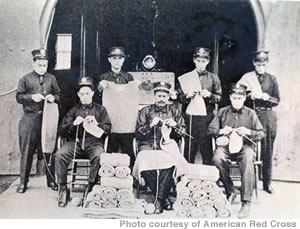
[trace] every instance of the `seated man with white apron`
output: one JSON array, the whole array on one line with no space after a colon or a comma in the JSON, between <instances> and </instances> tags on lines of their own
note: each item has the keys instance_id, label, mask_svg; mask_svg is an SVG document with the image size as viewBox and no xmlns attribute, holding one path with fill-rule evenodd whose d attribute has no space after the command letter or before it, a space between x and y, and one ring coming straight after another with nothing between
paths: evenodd
<instances>
[{"instance_id":1,"label":"seated man with white apron","mask_svg":"<svg viewBox=\"0 0 300 229\"><path fill-rule=\"evenodd\" d=\"M229 175L229 169L228 160L236 160L240 168L242 178L241 183L241 195L242 207L238 214L238 218L245 218L249 215L251 198L254 187L255 178L254 173L255 146L253 141L262 139L264 136L264 130L254 110L253 110L243 105L246 99L246 87L235 83L231 88L230 97L231 105L230 105L219 110L218 114L209 125L209 134L217 137L216 142L217 147L214 153L213 160L214 163L220 171L220 179L224 185L226 194L228 199L232 200L236 195L235 189L232 181Z\"/></svg>"},{"instance_id":2,"label":"seated man with white apron","mask_svg":"<svg viewBox=\"0 0 300 229\"><path fill-rule=\"evenodd\" d=\"M164 82L157 82L153 84L156 103L145 107L139 112L136 129L136 135L139 142L138 155L133 170L133 174L137 179L144 178L146 184L151 190L155 198L154 204L155 206L155 211L151 213L159 214L163 212L163 209L168 210L172 210L172 205L167 197L173 183L173 177L177 177L183 174L187 165L187 163L183 156L179 151L177 144L173 139L177 139L185 134L185 125L184 120L179 111L168 103L171 85Z\"/></svg>"}]
</instances>

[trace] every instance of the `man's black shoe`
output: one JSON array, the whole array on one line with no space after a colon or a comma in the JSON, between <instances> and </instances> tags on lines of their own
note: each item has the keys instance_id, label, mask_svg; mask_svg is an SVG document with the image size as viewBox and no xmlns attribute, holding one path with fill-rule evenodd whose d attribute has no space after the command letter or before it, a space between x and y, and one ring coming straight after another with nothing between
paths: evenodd
<instances>
[{"instance_id":1,"label":"man's black shoe","mask_svg":"<svg viewBox=\"0 0 300 229\"><path fill-rule=\"evenodd\" d=\"M25 192L27 188L28 187L24 184L20 184L17 189L17 193L25 193Z\"/></svg>"},{"instance_id":2,"label":"man's black shoe","mask_svg":"<svg viewBox=\"0 0 300 229\"><path fill-rule=\"evenodd\" d=\"M173 206L169 199L167 197L164 202L163 209L168 210L173 210Z\"/></svg>"},{"instance_id":3,"label":"man's black shoe","mask_svg":"<svg viewBox=\"0 0 300 229\"><path fill-rule=\"evenodd\" d=\"M272 189L271 185L264 185L263 190L270 194L274 194L275 192L273 188Z\"/></svg>"},{"instance_id":4,"label":"man's black shoe","mask_svg":"<svg viewBox=\"0 0 300 229\"><path fill-rule=\"evenodd\" d=\"M51 182L46 185L49 187L54 191L58 191L58 186L55 182Z\"/></svg>"},{"instance_id":5,"label":"man's black shoe","mask_svg":"<svg viewBox=\"0 0 300 229\"><path fill-rule=\"evenodd\" d=\"M161 214L163 212L163 208L162 204L160 200L157 200L155 204L155 212L153 213L157 214Z\"/></svg>"},{"instance_id":6,"label":"man's black shoe","mask_svg":"<svg viewBox=\"0 0 300 229\"><path fill-rule=\"evenodd\" d=\"M69 191L67 187L68 186L61 186L60 188L59 195L58 206L60 207L64 207L68 204L67 203L69 196Z\"/></svg>"}]
</instances>

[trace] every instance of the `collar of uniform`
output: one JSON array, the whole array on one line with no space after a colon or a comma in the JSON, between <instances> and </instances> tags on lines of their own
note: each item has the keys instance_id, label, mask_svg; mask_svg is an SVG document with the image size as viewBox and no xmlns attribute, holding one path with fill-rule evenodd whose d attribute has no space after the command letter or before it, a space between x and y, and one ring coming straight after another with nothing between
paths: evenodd
<instances>
[{"instance_id":1,"label":"collar of uniform","mask_svg":"<svg viewBox=\"0 0 300 229\"><path fill-rule=\"evenodd\" d=\"M198 76L201 77L199 76L203 76L207 75L207 70L205 70L200 73L197 71Z\"/></svg>"},{"instance_id":2,"label":"collar of uniform","mask_svg":"<svg viewBox=\"0 0 300 229\"><path fill-rule=\"evenodd\" d=\"M158 106L155 104L154 108L156 113L157 112L167 113L167 104L164 106L163 107L159 106Z\"/></svg>"},{"instance_id":3,"label":"collar of uniform","mask_svg":"<svg viewBox=\"0 0 300 229\"><path fill-rule=\"evenodd\" d=\"M241 114L244 112L245 108L244 106L239 110L234 109L232 105L231 108L232 113L236 113Z\"/></svg>"},{"instance_id":4,"label":"collar of uniform","mask_svg":"<svg viewBox=\"0 0 300 229\"><path fill-rule=\"evenodd\" d=\"M44 77L46 73L43 75L39 75L37 72L33 71L32 71L34 76L39 77L43 76Z\"/></svg>"},{"instance_id":5,"label":"collar of uniform","mask_svg":"<svg viewBox=\"0 0 300 229\"><path fill-rule=\"evenodd\" d=\"M94 107L94 105L92 102L91 104L85 105L81 104L81 108L86 109L90 109Z\"/></svg>"},{"instance_id":6,"label":"collar of uniform","mask_svg":"<svg viewBox=\"0 0 300 229\"><path fill-rule=\"evenodd\" d=\"M123 71L122 70L118 73L114 73L116 72L110 71L110 72L113 77L117 77L119 75L123 75Z\"/></svg>"}]
</instances>

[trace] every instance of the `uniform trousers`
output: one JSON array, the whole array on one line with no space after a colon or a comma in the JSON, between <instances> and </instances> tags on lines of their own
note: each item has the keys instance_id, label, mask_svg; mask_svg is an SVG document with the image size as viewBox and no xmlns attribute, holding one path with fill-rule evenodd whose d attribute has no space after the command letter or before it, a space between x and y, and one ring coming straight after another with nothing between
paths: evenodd
<instances>
[{"instance_id":1,"label":"uniform trousers","mask_svg":"<svg viewBox=\"0 0 300 229\"><path fill-rule=\"evenodd\" d=\"M97 178L99 167L100 169L100 154L104 152L103 144L98 140L86 138L85 141L84 150L80 143L77 143L75 158L89 159L91 166L89 174L89 179L87 180L91 183L95 183ZM68 141L56 152L56 156L55 161L56 165L57 179L59 184L63 185L67 184L67 175L68 167L74 156L75 142L73 141ZM79 140L82 142L82 139Z\"/></svg>"},{"instance_id":2,"label":"uniform trousers","mask_svg":"<svg viewBox=\"0 0 300 229\"><path fill-rule=\"evenodd\" d=\"M265 131L266 136L261 141L261 156L263 165L262 168L263 182L264 186L269 185L271 180L272 174L272 169L273 149L274 141L276 136L277 128L277 119L276 114L274 111L270 110L259 110L261 111L257 111L258 117L262 124Z\"/></svg>"},{"instance_id":3,"label":"uniform trousers","mask_svg":"<svg viewBox=\"0 0 300 229\"><path fill-rule=\"evenodd\" d=\"M38 152L38 159L42 159L43 155L41 151L41 136L42 116L42 112L39 113L25 113L19 123L19 145L21 154L20 167L20 180L21 184L27 185L28 182L33 160L33 155ZM47 184L48 183L55 180L54 175L54 163L50 163L49 171L46 169ZM46 163L48 164L50 159L50 153L45 154ZM52 174L48 173L51 172Z\"/></svg>"},{"instance_id":4,"label":"uniform trousers","mask_svg":"<svg viewBox=\"0 0 300 229\"><path fill-rule=\"evenodd\" d=\"M111 153L115 152L119 152L119 148L121 151L121 153L125 153L129 155L130 159L130 167L132 170L134 163L135 159L133 151L133 144L132 146L134 135L135 137L134 133L113 133L109 136L108 147L107 152Z\"/></svg>"},{"instance_id":5,"label":"uniform trousers","mask_svg":"<svg viewBox=\"0 0 300 229\"><path fill-rule=\"evenodd\" d=\"M240 171L241 175L241 201L251 201L253 191L255 182L254 165L255 154L254 149L247 145L244 145L242 149L239 153L234 154L230 154L227 147L222 147L218 146L215 151L213 158L213 162L220 171L220 179L224 185L226 194L228 197L235 190L233 183L230 177L230 171L229 166L231 160L236 160L239 166Z\"/></svg>"},{"instance_id":6,"label":"uniform trousers","mask_svg":"<svg viewBox=\"0 0 300 229\"><path fill-rule=\"evenodd\" d=\"M186 160L190 163L194 163L195 161L195 157L198 150L198 144L199 146L203 164L210 165L212 164L212 159L213 155L212 148L212 142L211 138L212 137L207 134L208 127L214 116L213 111L207 111L207 115L205 116L186 115L185 120L187 128L188 133L194 138L192 139L186 136L185 143L185 155L184 153Z\"/></svg>"}]
</instances>

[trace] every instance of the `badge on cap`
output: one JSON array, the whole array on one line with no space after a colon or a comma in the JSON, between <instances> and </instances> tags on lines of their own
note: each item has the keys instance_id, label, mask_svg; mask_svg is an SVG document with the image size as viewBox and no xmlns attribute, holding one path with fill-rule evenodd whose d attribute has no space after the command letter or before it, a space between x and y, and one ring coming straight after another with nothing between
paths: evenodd
<instances>
[{"instance_id":1,"label":"badge on cap","mask_svg":"<svg viewBox=\"0 0 300 229\"><path fill-rule=\"evenodd\" d=\"M165 86L167 84L163 81L160 82L161 86Z\"/></svg>"},{"instance_id":2,"label":"badge on cap","mask_svg":"<svg viewBox=\"0 0 300 229\"><path fill-rule=\"evenodd\" d=\"M41 55L46 56L46 50L45 49L41 49L40 52Z\"/></svg>"}]
</instances>

